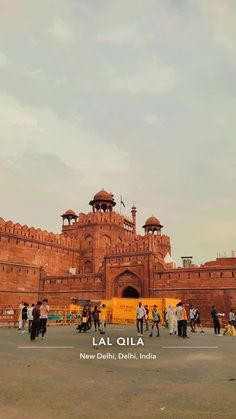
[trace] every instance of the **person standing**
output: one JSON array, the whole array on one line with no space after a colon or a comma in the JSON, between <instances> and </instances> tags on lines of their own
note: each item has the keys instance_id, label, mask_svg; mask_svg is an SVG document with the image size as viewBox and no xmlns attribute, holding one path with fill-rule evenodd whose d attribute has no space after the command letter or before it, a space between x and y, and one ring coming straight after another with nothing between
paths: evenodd
<instances>
[{"instance_id":1,"label":"person standing","mask_svg":"<svg viewBox=\"0 0 236 419\"><path fill-rule=\"evenodd\" d=\"M88 320L87 324L89 330L90 329L92 328L92 310L90 305L89 304L87 311L88 309Z\"/></svg>"},{"instance_id":2,"label":"person standing","mask_svg":"<svg viewBox=\"0 0 236 419\"><path fill-rule=\"evenodd\" d=\"M40 327L40 311L41 301L38 301L35 307L33 308L32 313L33 318L31 332L30 336L31 340L32 341L36 341L34 340L38 339L38 335Z\"/></svg>"},{"instance_id":3,"label":"person standing","mask_svg":"<svg viewBox=\"0 0 236 419\"><path fill-rule=\"evenodd\" d=\"M145 317L146 313L146 311L144 307L143 307L141 302L139 302L138 305L136 312L137 323L137 327L138 335L141 336L139 335L143 336L143 321Z\"/></svg>"},{"instance_id":4,"label":"person standing","mask_svg":"<svg viewBox=\"0 0 236 419\"><path fill-rule=\"evenodd\" d=\"M157 332L157 337L161 336L160 335L159 331L160 315L157 309L157 307L155 304L152 311L152 321L151 332L149 336L152 337L153 333L154 326L155 328L156 326Z\"/></svg>"},{"instance_id":5,"label":"person standing","mask_svg":"<svg viewBox=\"0 0 236 419\"><path fill-rule=\"evenodd\" d=\"M183 336L183 324L184 318L183 307L183 303L181 302L179 302L176 307L177 326L178 330L178 336L181 337Z\"/></svg>"},{"instance_id":6,"label":"person standing","mask_svg":"<svg viewBox=\"0 0 236 419\"><path fill-rule=\"evenodd\" d=\"M28 308L27 310L28 304L25 302L24 302L22 310L22 328L21 326L22 333L25 333L25 328L28 318Z\"/></svg>"},{"instance_id":7,"label":"person standing","mask_svg":"<svg viewBox=\"0 0 236 419\"><path fill-rule=\"evenodd\" d=\"M102 307L100 309L100 334L105 334L106 320L106 308L105 304L102 304Z\"/></svg>"},{"instance_id":8,"label":"person standing","mask_svg":"<svg viewBox=\"0 0 236 419\"><path fill-rule=\"evenodd\" d=\"M18 330L21 330L22 328L22 321L23 323L22 318L22 310L24 306L24 302L22 301L19 305L19 323Z\"/></svg>"},{"instance_id":9,"label":"person standing","mask_svg":"<svg viewBox=\"0 0 236 419\"><path fill-rule=\"evenodd\" d=\"M192 305L190 305L190 313L189 311L190 318L190 322L191 332L195 332L195 316L196 312L194 306Z\"/></svg>"},{"instance_id":10,"label":"person standing","mask_svg":"<svg viewBox=\"0 0 236 419\"><path fill-rule=\"evenodd\" d=\"M213 305L212 308L211 312L211 316L213 320L213 323L215 335L221 336L220 331L220 320L219 322L220 313L218 313L218 312L215 305Z\"/></svg>"},{"instance_id":11,"label":"person standing","mask_svg":"<svg viewBox=\"0 0 236 419\"><path fill-rule=\"evenodd\" d=\"M183 305L183 320L182 333L182 337L184 338L188 338L187 333L187 320L188 322L187 313L186 307L187 306Z\"/></svg>"},{"instance_id":12,"label":"person standing","mask_svg":"<svg viewBox=\"0 0 236 419\"><path fill-rule=\"evenodd\" d=\"M233 309L232 307L229 313L229 323L235 327L236 323L236 319L235 314Z\"/></svg>"},{"instance_id":13,"label":"person standing","mask_svg":"<svg viewBox=\"0 0 236 419\"><path fill-rule=\"evenodd\" d=\"M82 313L82 321L80 331L81 333L82 329L85 334L87 330L88 315L88 311L86 306L84 306Z\"/></svg>"},{"instance_id":14,"label":"person standing","mask_svg":"<svg viewBox=\"0 0 236 419\"><path fill-rule=\"evenodd\" d=\"M149 312L148 305L146 305L144 306L145 310L145 319L144 317L145 321L146 331L150 330L149 329L148 318L149 320Z\"/></svg>"},{"instance_id":15,"label":"person standing","mask_svg":"<svg viewBox=\"0 0 236 419\"><path fill-rule=\"evenodd\" d=\"M168 323L169 333L171 335L176 334L177 330L177 328L176 309L175 310L172 304L170 304L167 310L166 319Z\"/></svg>"},{"instance_id":16,"label":"person standing","mask_svg":"<svg viewBox=\"0 0 236 419\"><path fill-rule=\"evenodd\" d=\"M35 308L35 304L32 304L31 307L28 307L28 330L30 334L31 332L33 317L32 313L34 306Z\"/></svg>"},{"instance_id":17,"label":"person standing","mask_svg":"<svg viewBox=\"0 0 236 419\"><path fill-rule=\"evenodd\" d=\"M93 312L92 311L92 315L94 322L95 332L97 332L97 328L98 330L100 326L99 321L99 316L100 312L97 306L95 306Z\"/></svg>"},{"instance_id":18,"label":"person standing","mask_svg":"<svg viewBox=\"0 0 236 419\"><path fill-rule=\"evenodd\" d=\"M47 323L48 316L49 310L48 301L47 299L43 299L42 305L40 307L40 329L42 336L41 338L44 340L47 329L46 327Z\"/></svg>"}]
</instances>

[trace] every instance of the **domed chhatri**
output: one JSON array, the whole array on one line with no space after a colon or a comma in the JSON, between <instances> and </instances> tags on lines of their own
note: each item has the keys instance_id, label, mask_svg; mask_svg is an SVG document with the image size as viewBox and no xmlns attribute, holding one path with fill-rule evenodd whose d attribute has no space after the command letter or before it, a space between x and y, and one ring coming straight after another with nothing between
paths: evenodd
<instances>
[{"instance_id":1,"label":"domed chhatri","mask_svg":"<svg viewBox=\"0 0 236 419\"><path fill-rule=\"evenodd\" d=\"M145 226L160 226L161 224L160 225L160 220L154 216L152 216L148 218L145 223Z\"/></svg>"},{"instance_id":2,"label":"domed chhatri","mask_svg":"<svg viewBox=\"0 0 236 419\"><path fill-rule=\"evenodd\" d=\"M146 221L143 227L145 230L145 234L156 234L160 235L161 234L161 230L163 226L161 224L159 219L154 216L150 216Z\"/></svg>"},{"instance_id":3,"label":"domed chhatri","mask_svg":"<svg viewBox=\"0 0 236 419\"><path fill-rule=\"evenodd\" d=\"M68 215L77 216L75 212L72 210L70 209L66 211L63 215L64 216Z\"/></svg>"},{"instance_id":4,"label":"domed chhatri","mask_svg":"<svg viewBox=\"0 0 236 419\"><path fill-rule=\"evenodd\" d=\"M106 200L110 201L114 199L112 194L108 192L103 189L103 190L100 191L95 194L93 200Z\"/></svg>"},{"instance_id":5,"label":"domed chhatri","mask_svg":"<svg viewBox=\"0 0 236 419\"><path fill-rule=\"evenodd\" d=\"M78 218L78 217L74 211L70 209L68 210L64 213L61 216L63 220L63 226L65 225L65 221L67 221L68 225L70 225L73 223L71 222L76 222Z\"/></svg>"},{"instance_id":6,"label":"domed chhatri","mask_svg":"<svg viewBox=\"0 0 236 419\"><path fill-rule=\"evenodd\" d=\"M93 212L112 212L113 207L116 205L113 194L108 192L103 189L101 191L97 192L94 196L93 201L92 199L89 203L93 208Z\"/></svg>"}]
</instances>

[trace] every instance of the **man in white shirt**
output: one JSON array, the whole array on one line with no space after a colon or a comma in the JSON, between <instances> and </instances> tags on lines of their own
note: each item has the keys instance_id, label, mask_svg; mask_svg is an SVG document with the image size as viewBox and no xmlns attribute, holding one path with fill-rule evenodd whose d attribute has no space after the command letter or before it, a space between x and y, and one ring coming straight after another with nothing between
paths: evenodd
<instances>
[{"instance_id":1,"label":"man in white shirt","mask_svg":"<svg viewBox=\"0 0 236 419\"><path fill-rule=\"evenodd\" d=\"M178 335L179 337L183 337L183 332L184 320L183 303L181 302L179 302L176 307L177 326L178 330Z\"/></svg>"},{"instance_id":2,"label":"man in white shirt","mask_svg":"<svg viewBox=\"0 0 236 419\"><path fill-rule=\"evenodd\" d=\"M35 306L35 304L32 304L31 307L28 307L28 329L29 333L31 333L33 318L32 312Z\"/></svg>"},{"instance_id":3,"label":"man in white shirt","mask_svg":"<svg viewBox=\"0 0 236 419\"><path fill-rule=\"evenodd\" d=\"M40 330L42 334L42 339L45 339L45 335L47 330L46 326L47 324L48 315L49 311L48 300L46 299L44 299L41 306L40 307Z\"/></svg>"},{"instance_id":4,"label":"man in white shirt","mask_svg":"<svg viewBox=\"0 0 236 419\"><path fill-rule=\"evenodd\" d=\"M195 318L196 310L193 305L190 305L190 314L189 312L190 318L190 322L191 332L195 332Z\"/></svg>"},{"instance_id":5,"label":"man in white shirt","mask_svg":"<svg viewBox=\"0 0 236 419\"><path fill-rule=\"evenodd\" d=\"M137 326L138 336L143 336L143 323L146 313L146 311L144 307L143 307L141 302L139 302L136 313L137 321Z\"/></svg>"},{"instance_id":6,"label":"man in white shirt","mask_svg":"<svg viewBox=\"0 0 236 419\"><path fill-rule=\"evenodd\" d=\"M229 321L231 325L235 326L236 324L236 319L235 314L233 308L231 308L229 315Z\"/></svg>"}]
</instances>

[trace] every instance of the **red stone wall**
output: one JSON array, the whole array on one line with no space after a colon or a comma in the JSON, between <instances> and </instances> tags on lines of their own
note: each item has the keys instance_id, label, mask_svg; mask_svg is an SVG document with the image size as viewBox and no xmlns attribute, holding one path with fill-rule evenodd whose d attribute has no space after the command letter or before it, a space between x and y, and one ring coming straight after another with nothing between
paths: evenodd
<instances>
[{"instance_id":1,"label":"red stone wall","mask_svg":"<svg viewBox=\"0 0 236 419\"><path fill-rule=\"evenodd\" d=\"M178 298L187 304L193 304L199 306L202 320L206 324L211 324L211 320L210 313L212 305L216 305L218 310L226 314L226 320L231 307L236 308L236 266L230 268L226 268L222 267L220 270L216 268L203 268L181 269L177 269L164 272L155 272L154 279L152 283L150 292L152 297L169 297Z\"/></svg>"},{"instance_id":2,"label":"red stone wall","mask_svg":"<svg viewBox=\"0 0 236 419\"><path fill-rule=\"evenodd\" d=\"M29 303L35 302L38 298L39 287L41 270L39 267L27 265L22 265L14 263L7 263L0 262L0 305L19 305L20 301L25 301Z\"/></svg>"},{"instance_id":3,"label":"red stone wall","mask_svg":"<svg viewBox=\"0 0 236 419\"><path fill-rule=\"evenodd\" d=\"M30 303L36 301L38 297L42 298L47 297L50 303L54 305L69 305L72 298L98 300L115 296L121 296L126 286L130 286L136 289L142 297L171 297L178 298L188 304L194 304L199 306L203 322L209 325L211 305L215 304L219 310L228 314L231 307L236 308L236 258L220 259L207 263L199 268L195 267L187 269L171 269L171 264L166 266L164 259L167 252L171 255L170 237L163 235L151 235L141 236L135 234L135 225L120 214L115 213L98 213L80 214L79 221L70 226L63 226L63 234L58 235L37 229L6 222L0 218L0 304L19 304L20 301L25 300ZM77 275L69 275L69 270L72 266L77 269Z\"/></svg>"},{"instance_id":4,"label":"red stone wall","mask_svg":"<svg viewBox=\"0 0 236 419\"><path fill-rule=\"evenodd\" d=\"M81 299L88 300L92 299L99 300L105 297L104 281L100 275L95 275L77 275L50 277L46 277L41 280L40 293L40 298L48 298L50 304L62 306L68 306L71 302L71 298Z\"/></svg>"},{"instance_id":5,"label":"red stone wall","mask_svg":"<svg viewBox=\"0 0 236 419\"><path fill-rule=\"evenodd\" d=\"M73 267L79 268L79 250L73 249L55 241L55 237L52 237L51 242L40 240L36 238L25 237L14 235L5 231L0 231L0 260L4 261L41 266L50 274L59 274L68 273L70 268Z\"/></svg>"}]
</instances>

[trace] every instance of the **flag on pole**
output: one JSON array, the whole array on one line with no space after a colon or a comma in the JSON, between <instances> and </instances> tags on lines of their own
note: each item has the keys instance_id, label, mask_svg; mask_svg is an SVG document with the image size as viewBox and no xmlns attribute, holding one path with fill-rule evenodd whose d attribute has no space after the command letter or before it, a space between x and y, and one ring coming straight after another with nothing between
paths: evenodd
<instances>
[{"instance_id":1,"label":"flag on pole","mask_svg":"<svg viewBox=\"0 0 236 419\"><path fill-rule=\"evenodd\" d=\"M124 205L122 206L125 207L125 205L122 199L122 195L120 199L120 204Z\"/></svg>"}]
</instances>

